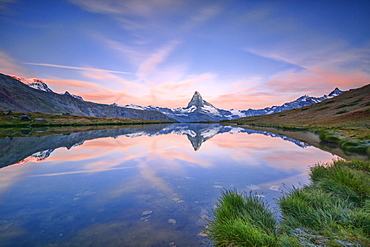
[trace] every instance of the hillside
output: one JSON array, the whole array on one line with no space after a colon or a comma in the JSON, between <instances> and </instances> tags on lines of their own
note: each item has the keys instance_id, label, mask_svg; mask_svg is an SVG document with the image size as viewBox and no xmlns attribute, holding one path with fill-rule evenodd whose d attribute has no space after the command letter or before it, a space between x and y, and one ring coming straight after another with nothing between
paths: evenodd
<instances>
[{"instance_id":1,"label":"hillside","mask_svg":"<svg viewBox=\"0 0 370 247\"><path fill-rule=\"evenodd\" d=\"M370 154L370 84L357 89L352 89L340 95L306 107L268 115L256 116L241 118L233 120L226 120L221 122L225 124L232 124L254 126L258 126L313 130L320 133L320 139L323 141L337 143L344 149L351 151L357 151Z\"/></svg>"},{"instance_id":2,"label":"hillside","mask_svg":"<svg viewBox=\"0 0 370 247\"><path fill-rule=\"evenodd\" d=\"M351 90L333 98L302 108L290 110L269 115L256 116L241 118L234 120L227 120L222 122L231 122L241 124L249 124L275 126L298 126L302 127L323 126L335 126L337 127L345 125L369 127L370 121L370 84L360 88Z\"/></svg>"},{"instance_id":3,"label":"hillside","mask_svg":"<svg viewBox=\"0 0 370 247\"><path fill-rule=\"evenodd\" d=\"M176 121L157 111L131 109L127 108L84 101L77 99L69 94L65 94L61 95L53 92L46 92L32 88L13 78L2 74L0 74L0 109L5 110L48 113L54 114L57 113L66 113L73 115L96 117L108 117L131 118L151 120L171 121L176 123Z\"/></svg>"}]
</instances>

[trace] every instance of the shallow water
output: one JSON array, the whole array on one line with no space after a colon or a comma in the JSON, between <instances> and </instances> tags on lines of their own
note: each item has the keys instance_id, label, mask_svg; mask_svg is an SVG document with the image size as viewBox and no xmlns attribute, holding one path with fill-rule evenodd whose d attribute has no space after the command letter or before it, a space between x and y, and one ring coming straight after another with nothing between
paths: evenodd
<instances>
[{"instance_id":1,"label":"shallow water","mask_svg":"<svg viewBox=\"0 0 370 247\"><path fill-rule=\"evenodd\" d=\"M174 124L172 125L158 125L127 129L112 129L39 137L29 137L0 140L0 240L1 246L199 246L206 240L200 234L206 216L210 215L222 188L250 191L270 202L274 207L274 199L286 188L307 183L309 167L319 162L327 162L336 157L329 153L295 140L269 133L215 124Z\"/></svg>"}]
</instances>

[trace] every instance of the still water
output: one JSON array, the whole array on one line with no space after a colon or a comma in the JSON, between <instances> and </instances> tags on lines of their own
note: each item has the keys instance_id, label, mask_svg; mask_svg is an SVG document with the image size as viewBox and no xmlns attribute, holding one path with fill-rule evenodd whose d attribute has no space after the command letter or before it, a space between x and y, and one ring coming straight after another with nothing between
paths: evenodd
<instances>
[{"instance_id":1,"label":"still water","mask_svg":"<svg viewBox=\"0 0 370 247\"><path fill-rule=\"evenodd\" d=\"M112 129L74 133L67 135L51 135L39 137L28 137L0 140L0 246L199 246L205 241L200 228L204 225L206 216L210 215L222 188L251 191L274 205L274 200L283 190L292 186L308 183L308 168L319 162L327 162L335 158L332 154L298 141L266 132L247 130L242 128L212 124L174 124L170 125L157 125L125 129Z\"/></svg>"}]
</instances>

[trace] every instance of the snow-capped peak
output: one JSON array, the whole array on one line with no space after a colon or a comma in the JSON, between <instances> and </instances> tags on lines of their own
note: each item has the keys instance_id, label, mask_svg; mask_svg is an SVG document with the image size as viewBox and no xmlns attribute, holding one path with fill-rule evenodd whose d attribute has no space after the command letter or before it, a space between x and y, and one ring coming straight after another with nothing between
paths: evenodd
<instances>
[{"instance_id":1,"label":"snow-capped peak","mask_svg":"<svg viewBox=\"0 0 370 247\"><path fill-rule=\"evenodd\" d=\"M140 106L132 104L128 104L130 105L126 105L122 107L128 108L140 110L145 110L145 107ZM117 106L119 106L118 104Z\"/></svg>"},{"instance_id":2,"label":"snow-capped peak","mask_svg":"<svg viewBox=\"0 0 370 247\"><path fill-rule=\"evenodd\" d=\"M343 91L336 87L328 96L329 98L337 96L345 92L346 91Z\"/></svg>"},{"instance_id":3,"label":"snow-capped peak","mask_svg":"<svg viewBox=\"0 0 370 247\"><path fill-rule=\"evenodd\" d=\"M188 104L187 108L190 108L192 106L200 107L204 106L205 101L202 98L202 97L198 91L195 91L195 92L191 100Z\"/></svg>"},{"instance_id":4,"label":"snow-capped peak","mask_svg":"<svg viewBox=\"0 0 370 247\"><path fill-rule=\"evenodd\" d=\"M67 95L82 101L84 101L82 97L77 95L72 94L67 91L63 94L66 95Z\"/></svg>"},{"instance_id":5,"label":"snow-capped peak","mask_svg":"<svg viewBox=\"0 0 370 247\"><path fill-rule=\"evenodd\" d=\"M35 89L47 92L53 92L48 86L48 85L41 80L36 78L24 78L16 76L10 75L9 76Z\"/></svg>"}]
</instances>

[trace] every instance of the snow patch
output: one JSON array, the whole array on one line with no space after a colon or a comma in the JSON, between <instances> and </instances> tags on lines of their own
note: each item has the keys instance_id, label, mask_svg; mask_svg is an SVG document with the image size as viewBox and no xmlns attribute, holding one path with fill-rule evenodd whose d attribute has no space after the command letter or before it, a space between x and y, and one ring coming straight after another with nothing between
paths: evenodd
<instances>
[{"instance_id":1,"label":"snow patch","mask_svg":"<svg viewBox=\"0 0 370 247\"><path fill-rule=\"evenodd\" d=\"M187 109L185 108L178 108L174 110L180 112L180 114L190 113L195 111L197 108L195 105L192 105L191 107Z\"/></svg>"},{"instance_id":2,"label":"snow patch","mask_svg":"<svg viewBox=\"0 0 370 247\"><path fill-rule=\"evenodd\" d=\"M123 107L128 108L140 110L145 110L145 108L137 105L129 104L130 105L126 105Z\"/></svg>"},{"instance_id":3,"label":"snow patch","mask_svg":"<svg viewBox=\"0 0 370 247\"><path fill-rule=\"evenodd\" d=\"M181 130L174 132L177 134L184 135L182 134L190 135L192 137L196 137L197 135L193 130L185 129L179 129Z\"/></svg>"},{"instance_id":4,"label":"snow patch","mask_svg":"<svg viewBox=\"0 0 370 247\"><path fill-rule=\"evenodd\" d=\"M221 128L221 125L220 127L207 129L206 130L201 132L201 136L205 138L210 138L214 136L218 133Z\"/></svg>"},{"instance_id":5,"label":"snow patch","mask_svg":"<svg viewBox=\"0 0 370 247\"><path fill-rule=\"evenodd\" d=\"M200 108L204 111L206 111L214 115L221 116L221 115L217 109L211 106L205 105L204 106Z\"/></svg>"},{"instance_id":6,"label":"snow patch","mask_svg":"<svg viewBox=\"0 0 370 247\"><path fill-rule=\"evenodd\" d=\"M127 134L125 136L132 138L141 136L145 135L149 135L145 132L139 132L135 133Z\"/></svg>"},{"instance_id":7,"label":"snow patch","mask_svg":"<svg viewBox=\"0 0 370 247\"><path fill-rule=\"evenodd\" d=\"M241 112L240 110L231 109L230 112L233 114L231 115L236 115L240 117L246 117L246 114Z\"/></svg>"}]
</instances>

